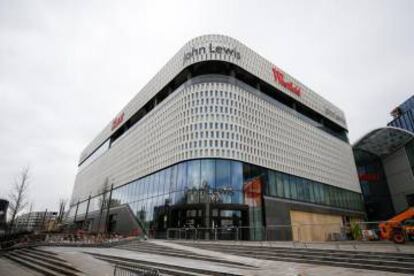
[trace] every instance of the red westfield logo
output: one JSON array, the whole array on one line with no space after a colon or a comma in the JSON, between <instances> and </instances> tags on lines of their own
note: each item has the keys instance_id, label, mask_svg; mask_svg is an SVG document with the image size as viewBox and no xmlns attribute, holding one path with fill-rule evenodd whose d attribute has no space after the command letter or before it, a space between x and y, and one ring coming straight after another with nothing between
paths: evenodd
<instances>
[{"instance_id":1,"label":"red westfield logo","mask_svg":"<svg viewBox=\"0 0 414 276\"><path fill-rule=\"evenodd\" d=\"M381 177L379 173L359 173L359 180L362 181L379 181Z\"/></svg>"},{"instance_id":2,"label":"red westfield logo","mask_svg":"<svg viewBox=\"0 0 414 276\"><path fill-rule=\"evenodd\" d=\"M283 72L279 69L275 67L273 67L272 70L275 81L293 93L299 96L301 96L301 89L300 87L295 85L291 82L289 82L285 81L285 77Z\"/></svg>"},{"instance_id":3,"label":"red westfield logo","mask_svg":"<svg viewBox=\"0 0 414 276\"><path fill-rule=\"evenodd\" d=\"M112 125L111 130L114 130L116 128L123 122L124 118L124 113L120 114L119 116L115 117L116 118L112 121Z\"/></svg>"}]
</instances>

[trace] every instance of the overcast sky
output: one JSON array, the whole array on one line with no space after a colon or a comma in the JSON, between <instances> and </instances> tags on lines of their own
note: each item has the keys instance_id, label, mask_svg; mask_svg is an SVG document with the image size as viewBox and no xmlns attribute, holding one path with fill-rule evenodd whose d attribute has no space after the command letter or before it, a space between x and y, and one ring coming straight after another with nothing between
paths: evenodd
<instances>
[{"instance_id":1,"label":"overcast sky","mask_svg":"<svg viewBox=\"0 0 414 276\"><path fill-rule=\"evenodd\" d=\"M344 110L348 122L350 138L353 142L371 129L385 125L391 118L388 112L414 93L414 1L252 1L59 1L38 1L0 0L0 199L6 196L14 177L23 166L30 164L32 176L29 193L35 210L57 209L58 198L70 198L77 169L77 161L82 150L95 136L189 39L203 34L216 33L232 36L259 53Z\"/></svg>"}]
</instances>

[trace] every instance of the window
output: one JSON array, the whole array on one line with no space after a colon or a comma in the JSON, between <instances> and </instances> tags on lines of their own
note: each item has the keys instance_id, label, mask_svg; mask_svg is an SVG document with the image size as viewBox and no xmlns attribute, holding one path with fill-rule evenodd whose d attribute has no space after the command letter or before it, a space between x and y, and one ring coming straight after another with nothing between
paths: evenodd
<instances>
[{"instance_id":1,"label":"window","mask_svg":"<svg viewBox=\"0 0 414 276\"><path fill-rule=\"evenodd\" d=\"M268 178L267 187L266 192L267 190L268 195L273 196L277 196L277 191L276 176L275 172L271 171L273 170L268 170Z\"/></svg>"},{"instance_id":2,"label":"window","mask_svg":"<svg viewBox=\"0 0 414 276\"><path fill-rule=\"evenodd\" d=\"M200 160L194 160L188 162L187 175L189 189L199 189L200 185Z\"/></svg>"},{"instance_id":3,"label":"window","mask_svg":"<svg viewBox=\"0 0 414 276\"><path fill-rule=\"evenodd\" d=\"M186 178L187 172L187 162L183 162L183 163L178 164L178 170L177 183L177 187L179 191L182 191L186 189L187 187L187 176Z\"/></svg>"},{"instance_id":4,"label":"window","mask_svg":"<svg viewBox=\"0 0 414 276\"><path fill-rule=\"evenodd\" d=\"M277 196L282 197L284 197L284 188L282 174L280 173L275 173L276 182L277 188Z\"/></svg>"},{"instance_id":5,"label":"window","mask_svg":"<svg viewBox=\"0 0 414 276\"><path fill-rule=\"evenodd\" d=\"M201 184L200 188L209 187L209 189L213 189L215 186L215 160L209 159L203 159L205 160L201 160Z\"/></svg>"},{"instance_id":6,"label":"window","mask_svg":"<svg viewBox=\"0 0 414 276\"><path fill-rule=\"evenodd\" d=\"M228 188L231 187L230 170L230 161L226 160L216 160L216 189L224 188Z\"/></svg>"},{"instance_id":7,"label":"window","mask_svg":"<svg viewBox=\"0 0 414 276\"><path fill-rule=\"evenodd\" d=\"M83 169L97 159L110 148L110 141L109 139L106 141L94 151L85 159L79 164L79 171Z\"/></svg>"},{"instance_id":8,"label":"window","mask_svg":"<svg viewBox=\"0 0 414 276\"><path fill-rule=\"evenodd\" d=\"M283 180L284 196L286 198L291 198L289 180L289 175L285 174L282 175Z\"/></svg>"},{"instance_id":9,"label":"window","mask_svg":"<svg viewBox=\"0 0 414 276\"><path fill-rule=\"evenodd\" d=\"M243 170L242 163L237 161L231 161L231 183L232 189L236 191L240 191L242 190L243 180Z\"/></svg>"},{"instance_id":10,"label":"window","mask_svg":"<svg viewBox=\"0 0 414 276\"><path fill-rule=\"evenodd\" d=\"M299 179L295 176L291 176L289 177L290 179L290 190L291 198L294 199L298 199L297 184L297 179Z\"/></svg>"},{"instance_id":11,"label":"window","mask_svg":"<svg viewBox=\"0 0 414 276\"><path fill-rule=\"evenodd\" d=\"M177 165L175 165L170 168L170 193L171 193L177 190L177 172Z\"/></svg>"}]
</instances>

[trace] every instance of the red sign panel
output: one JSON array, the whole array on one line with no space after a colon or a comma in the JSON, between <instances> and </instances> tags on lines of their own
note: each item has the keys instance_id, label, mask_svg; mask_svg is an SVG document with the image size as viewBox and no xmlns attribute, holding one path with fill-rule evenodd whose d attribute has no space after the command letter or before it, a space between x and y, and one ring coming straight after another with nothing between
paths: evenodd
<instances>
[{"instance_id":1,"label":"red sign panel","mask_svg":"<svg viewBox=\"0 0 414 276\"><path fill-rule=\"evenodd\" d=\"M380 179L380 175L377 173L361 173L357 176L359 176L359 180L362 181L379 181Z\"/></svg>"},{"instance_id":2,"label":"red sign panel","mask_svg":"<svg viewBox=\"0 0 414 276\"><path fill-rule=\"evenodd\" d=\"M112 125L111 130L114 130L116 128L123 122L124 118L124 113L121 114L115 118L112 122Z\"/></svg>"},{"instance_id":3,"label":"red sign panel","mask_svg":"<svg viewBox=\"0 0 414 276\"><path fill-rule=\"evenodd\" d=\"M272 70L275 81L287 89L291 92L297 95L297 96L301 96L301 89L299 86L295 85L291 82L286 81L285 78L284 73L279 69L275 67L273 67Z\"/></svg>"}]
</instances>

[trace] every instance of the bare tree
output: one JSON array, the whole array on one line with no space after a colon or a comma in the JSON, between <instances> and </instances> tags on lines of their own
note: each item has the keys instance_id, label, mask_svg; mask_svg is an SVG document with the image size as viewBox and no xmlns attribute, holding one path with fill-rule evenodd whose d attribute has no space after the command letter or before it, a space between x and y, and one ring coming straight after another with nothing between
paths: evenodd
<instances>
[{"instance_id":1,"label":"bare tree","mask_svg":"<svg viewBox=\"0 0 414 276\"><path fill-rule=\"evenodd\" d=\"M66 207L67 201L66 199L62 198L60 199L59 200L59 210L57 222L60 223L64 220L63 219Z\"/></svg>"},{"instance_id":2,"label":"bare tree","mask_svg":"<svg viewBox=\"0 0 414 276\"><path fill-rule=\"evenodd\" d=\"M101 223L102 216L107 204L107 194L109 190L109 185L108 178L106 178L103 184L100 188L98 193L99 193L103 194L99 197L99 218L98 223L97 232L100 233Z\"/></svg>"},{"instance_id":3,"label":"bare tree","mask_svg":"<svg viewBox=\"0 0 414 276\"><path fill-rule=\"evenodd\" d=\"M16 178L13 185L9 195L9 208L11 216L9 227L9 233L13 231L14 226L16 217L26 206L28 204L27 199L27 192L29 184L30 177L29 173L30 169L28 166L24 167Z\"/></svg>"}]
</instances>

